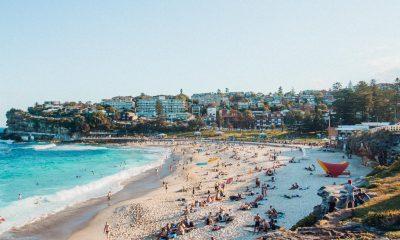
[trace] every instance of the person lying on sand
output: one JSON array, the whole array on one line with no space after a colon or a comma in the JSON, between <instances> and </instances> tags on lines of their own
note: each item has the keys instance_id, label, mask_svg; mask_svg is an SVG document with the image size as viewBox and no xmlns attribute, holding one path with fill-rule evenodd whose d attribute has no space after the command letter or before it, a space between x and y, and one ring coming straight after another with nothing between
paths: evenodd
<instances>
[{"instance_id":1,"label":"person lying on sand","mask_svg":"<svg viewBox=\"0 0 400 240\"><path fill-rule=\"evenodd\" d=\"M243 198L241 193L237 193L239 194L231 196L228 198L232 201L238 201L242 199L245 199Z\"/></svg>"},{"instance_id":2,"label":"person lying on sand","mask_svg":"<svg viewBox=\"0 0 400 240\"><path fill-rule=\"evenodd\" d=\"M310 171L315 171L315 165L313 164L307 167L304 167L305 170Z\"/></svg>"},{"instance_id":3,"label":"person lying on sand","mask_svg":"<svg viewBox=\"0 0 400 240\"><path fill-rule=\"evenodd\" d=\"M296 198L300 198L301 196L297 194L289 195L285 194L284 196L283 194L283 197L289 199Z\"/></svg>"},{"instance_id":4,"label":"person lying on sand","mask_svg":"<svg viewBox=\"0 0 400 240\"><path fill-rule=\"evenodd\" d=\"M247 203L242 204L239 208L239 210L246 211L246 210L250 210L252 208L251 204Z\"/></svg>"},{"instance_id":5,"label":"person lying on sand","mask_svg":"<svg viewBox=\"0 0 400 240\"><path fill-rule=\"evenodd\" d=\"M293 184L292 185L289 189L290 190L294 190L299 188L299 184L298 186L297 182L296 182Z\"/></svg>"}]
</instances>

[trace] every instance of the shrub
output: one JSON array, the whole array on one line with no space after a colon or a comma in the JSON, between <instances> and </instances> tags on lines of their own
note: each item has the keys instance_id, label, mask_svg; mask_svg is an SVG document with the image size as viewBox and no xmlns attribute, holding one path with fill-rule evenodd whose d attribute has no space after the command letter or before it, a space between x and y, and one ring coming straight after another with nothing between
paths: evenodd
<instances>
[{"instance_id":1,"label":"shrub","mask_svg":"<svg viewBox=\"0 0 400 240\"><path fill-rule=\"evenodd\" d=\"M363 223L369 226L375 227L384 230L400 230L400 210L388 210L390 211L374 212L369 212L365 218L364 217Z\"/></svg>"}]
</instances>

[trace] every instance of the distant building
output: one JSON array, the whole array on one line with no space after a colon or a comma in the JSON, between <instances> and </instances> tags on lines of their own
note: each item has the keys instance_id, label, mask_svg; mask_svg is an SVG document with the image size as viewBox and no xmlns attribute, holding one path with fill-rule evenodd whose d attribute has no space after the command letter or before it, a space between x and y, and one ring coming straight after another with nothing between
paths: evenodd
<instances>
[{"instance_id":1,"label":"distant building","mask_svg":"<svg viewBox=\"0 0 400 240\"><path fill-rule=\"evenodd\" d=\"M208 108L207 109L207 116L210 117L214 117L215 119L217 112L217 111L216 107L210 107Z\"/></svg>"},{"instance_id":2,"label":"distant building","mask_svg":"<svg viewBox=\"0 0 400 240\"><path fill-rule=\"evenodd\" d=\"M223 98L221 94L213 93L200 93L198 94L193 94L191 97L191 99L198 102L198 104L205 106L206 105L213 104L219 105Z\"/></svg>"},{"instance_id":3,"label":"distant building","mask_svg":"<svg viewBox=\"0 0 400 240\"><path fill-rule=\"evenodd\" d=\"M245 110L249 109L250 105L248 102L240 102L236 103L238 104L238 109L241 110Z\"/></svg>"},{"instance_id":4,"label":"distant building","mask_svg":"<svg viewBox=\"0 0 400 240\"><path fill-rule=\"evenodd\" d=\"M301 103L305 103L315 106L313 105L317 105L316 104L315 96L313 94L303 93L299 95L299 100Z\"/></svg>"},{"instance_id":5,"label":"distant building","mask_svg":"<svg viewBox=\"0 0 400 240\"><path fill-rule=\"evenodd\" d=\"M120 115L120 120L123 121L133 121L138 119L137 115L135 113L131 112L122 112Z\"/></svg>"},{"instance_id":6,"label":"distant building","mask_svg":"<svg viewBox=\"0 0 400 240\"><path fill-rule=\"evenodd\" d=\"M133 97L127 96L126 97L118 96L119 97L114 97L110 99L103 99L101 103L99 103L103 106L110 106L120 111L125 110L130 110L135 108L135 102L133 101Z\"/></svg>"},{"instance_id":7,"label":"distant building","mask_svg":"<svg viewBox=\"0 0 400 240\"><path fill-rule=\"evenodd\" d=\"M156 108L158 102L162 105L162 115L168 120L174 121L175 120L186 120L189 115L186 110L186 102L180 99L171 98L167 98L164 96L159 96L157 97L153 97L149 99L139 99L137 102L137 106L136 111L138 116L141 117L149 118L149 119L157 117L157 106Z\"/></svg>"},{"instance_id":8,"label":"distant building","mask_svg":"<svg viewBox=\"0 0 400 240\"><path fill-rule=\"evenodd\" d=\"M48 108L56 106L60 106L61 104L61 102L59 101L44 101L44 104L43 104L45 108Z\"/></svg>"},{"instance_id":9,"label":"distant building","mask_svg":"<svg viewBox=\"0 0 400 240\"><path fill-rule=\"evenodd\" d=\"M336 129L337 133L338 131L339 136L345 136L350 135L356 132L364 132L368 131L372 129L390 126L390 123L388 122L362 122L361 124L349 125L339 125Z\"/></svg>"},{"instance_id":10,"label":"distant building","mask_svg":"<svg viewBox=\"0 0 400 240\"><path fill-rule=\"evenodd\" d=\"M201 105L195 104L194 103L191 107L191 111L193 115L200 116L202 111L202 109Z\"/></svg>"}]
</instances>

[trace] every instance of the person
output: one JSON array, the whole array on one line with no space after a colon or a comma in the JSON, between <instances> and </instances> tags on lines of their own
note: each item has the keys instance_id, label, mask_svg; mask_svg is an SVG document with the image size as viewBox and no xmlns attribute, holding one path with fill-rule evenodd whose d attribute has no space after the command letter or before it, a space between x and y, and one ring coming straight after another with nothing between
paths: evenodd
<instances>
[{"instance_id":1,"label":"person","mask_svg":"<svg viewBox=\"0 0 400 240\"><path fill-rule=\"evenodd\" d=\"M256 178L255 183L257 188L260 187L260 182L259 178Z\"/></svg>"},{"instance_id":2,"label":"person","mask_svg":"<svg viewBox=\"0 0 400 240\"><path fill-rule=\"evenodd\" d=\"M109 191L107 195L108 201L112 200L111 199L111 191Z\"/></svg>"},{"instance_id":3,"label":"person","mask_svg":"<svg viewBox=\"0 0 400 240\"><path fill-rule=\"evenodd\" d=\"M22 199L22 195L23 194L19 193L18 198L18 200L21 200Z\"/></svg>"},{"instance_id":4,"label":"person","mask_svg":"<svg viewBox=\"0 0 400 240\"><path fill-rule=\"evenodd\" d=\"M257 230L258 233L259 231L261 220L261 218L258 213L257 213L255 217L254 218L255 225L254 226L254 234Z\"/></svg>"},{"instance_id":5,"label":"person","mask_svg":"<svg viewBox=\"0 0 400 240\"><path fill-rule=\"evenodd\" d=\"M108 240L110 237L110 233L111 229L109 224L107 223L109 222L106 222L104 227L103 231L106 235L106 239Z\"/></svg>"},{"instance_id":6,"label":"person","mask_svg":"<svg viewBox=\"0 0 400 240\"><path fill-rule=\"evenodd\" d=\"M333 195L330 199L329 203L328 204L328 212L332 212L336 211L336 206L338 199L334 196Z\"/></svg>"},{"instance_id":7,"label":"person","mask_svg":"<svg viewBox=\"0 0 400 240\"><path fill-rule=\"evenodd\" d=\"M297 189L299 188L299 184L298 186L297 182L293 183L295 184L292 184L291 188L288 190L292 190Z\"/></svg>"},{"instance_id":8,"label":"person","mask_svg":"<svg viewBox=\"0 0 400 240\"><path fill-rule=\"evenodd\" d=\"M345 184L344 188L347 192L346 207L347 208L348 208L350 204L350 208L354 208L355 204L355 201L354 192L356 188L352 183L352 181L353 180L349 179L347 184Z\"/></svg>"},{"instance_id":9,"label":"person","mask_svg":"<svg viewBox=\"0 0 400 240\"><path fill-rule=\"evenodd\" d=\"M265 183L262 185L262 195L264 198L267 194L267 187Z\"/></svg>"},{"instance_id":10,"label":"person","mask_svg":"<svg viewBox=\"0 0 400 240\"><path fill-rule=\"evenodd\" d=\"M164 185L166 193L167 193L168 189L168 183L166 182L165 181L165 185Z\"/></svg>"},{"instance_id":11,"label":"person","mask_svg":"<svg viewBox=\"0 0 400 240\"><path fill-rule=\"evenodd\" d=\"M206 225L212 225L213 223L212 214L210 211L206 218Z\"/></svg>"},{"instance_id":12,"label":"person","mask_svg":"<svg viewBox=\"0 0 400 240\"><path fill-rule=\"evenodd\" d=\"M364 191L360 189L358 193L355 196L355 204L356 206L364 204L365 202L370 200L370 198Z\"/></svg>"}]
</instances>

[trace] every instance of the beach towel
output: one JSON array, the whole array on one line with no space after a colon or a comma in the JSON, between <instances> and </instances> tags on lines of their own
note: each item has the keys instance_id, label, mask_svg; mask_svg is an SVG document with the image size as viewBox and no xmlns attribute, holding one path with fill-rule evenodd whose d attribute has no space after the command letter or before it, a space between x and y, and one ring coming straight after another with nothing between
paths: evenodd
<instances>
[{"instance_id":1,"label":"beach towel","mask_svg":"<svg viewBox=\"0 0 400 240\"><path fill-rule=\"evenodd\" d=\"M233 178L231 177L232 178L228 178L226 182L226 184L231 184L233 182Z\"/></svg>"}]
</instances>

